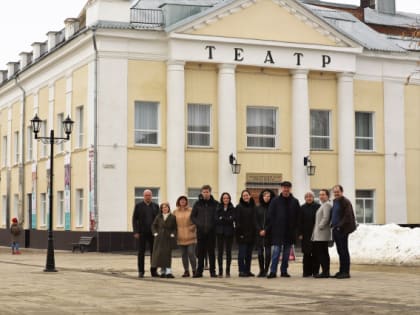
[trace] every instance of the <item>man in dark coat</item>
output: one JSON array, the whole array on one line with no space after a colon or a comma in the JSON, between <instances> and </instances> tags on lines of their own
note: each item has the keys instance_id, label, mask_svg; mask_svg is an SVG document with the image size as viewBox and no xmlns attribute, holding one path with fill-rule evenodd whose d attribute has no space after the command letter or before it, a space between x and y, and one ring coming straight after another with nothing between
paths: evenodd
<instances>
[{"instance_id":1,"label":"man in dark coat","mask_svg":"<svg viewBox=\"0 0 420 315\"><path fill-rule=\"evenodd\" d=\"M275 198L273 200L270 204L268 212L268 230L271 234L272 240L272 246L273 250L272 255L272 259L270 273L266 278L275 278L276 276L278 263L281 251L283 252L281 266L281 277L290 277L287 271L291 246L295 243L297 234L298 221L300 210L299 202L291 193L292 184L288 181L281 182L281 194Z\"/></svg>"},{"instance_id":2,"label":"man in dark coat","mask_svg":"<svg viewBox=\"0 0 420 315\"><path fill-rule=\"evenodd\" d=\"M150 258L152 258L153 246L154 238L152 234L151 227L153 222L155 218L159 212L159 207L156 203L152 202L152 194L151 190L146 189L143 193L143 201L139 202L135 207L133 214L132 221L134 236L138 241L138 272L140 278L144 277L144 263L146 247L146 244L148 244L150 249ZM156 269L151 267L150 269L152 277L157 277L158 275Z\"/></svg>"},{"instance_id":3,"label":"man in dark coat","mask_svg":"<svg viewBox=\"0 0 420 315\"><path fill-rule=\"evenodd\" d=\"M318 274L320 265L318 261L314 252L314 248L313 243L311 239L315 223L316 212L320 206L320 204L314 201L314 195L312 191L305 193L305 203L301 207L299 222L299 238L302 242L303 262L303 277L309 277L314 276Z\"/></svg>"},{"instance_id":4,"label":"man in dark coat","mask_svg":"<svg viewBox=\"0 0 420 315\"><path fill-rule=\"evenodd\" d=\"M202 277L204 266L204 260L207 254L208 255L209 261L209 269L211 277L217 277L215 270L215 243L216 239L215 228L215 220L216 210L218 203L211 194L211 185L204 185L201 189L201 193L196 203L194 204L191 215L191 221L196 225L197 231L197 247L198 265L196 274L193 277L197 278Z\"/></svg>"},{"instance_id":5,"label":"man in dark coat","mask_svg":"<svg viewBox=\"0 0 420 315\"><path fill-rule=\"evenodd\" d=\"M339 272L334 277L338 279L343 279L350 278L350 256L348 248L348 235L356 230L356 222L352 205L350 201L343 196L343 188L340 184L333 187L334 200L331 212L331 223L333 230L333 237L339 257L339 264L340 262Z\"/></svg>"}]
</instances>

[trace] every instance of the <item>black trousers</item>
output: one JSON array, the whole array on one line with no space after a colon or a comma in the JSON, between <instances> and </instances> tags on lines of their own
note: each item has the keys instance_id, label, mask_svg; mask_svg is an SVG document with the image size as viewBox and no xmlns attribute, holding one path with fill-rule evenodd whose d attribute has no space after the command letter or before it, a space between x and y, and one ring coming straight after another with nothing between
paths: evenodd
<instances>
[{"instance_id":1,"label":"black trousers","mask_svg":"<svg viewBox=\"0 0 420 315\"><path fill-rule=\"evenodd\" d=\"M321 266L322 270L322 274L330 274L330 259L328 247L328 241L315 241L314 244L314 252L317 259Z\"/></svg>"},{"instance_id":2,"label":"black trousers","mask_svg":"<svg viewBox=\"0 0 420 315\"><path fill-rule=\"evenodd\" d=\"M223 274L223 253L225 249L226 251L226 272L230 274L230 269L232 258L232 251L233 235L228 236L221 234L217 234L217 242L218 254L217 258L218 262L219 274Z\"/></svg>"},{"instance_id":3,"label":"black trousers","mask_svg":"<svg viewBox=\"0 0 420 315\"><path fill-rule=\"evenodd\" d=\"M260 244L257 249L258 251L258 259L260 271L260 273L266 273L268 272L271 261L271 245Z\"/></svg>"},{"instance_id":4,"label":"black trousers","mask_svg":"<svg viewBox=\"0 0 420 315\"><path fill-rule=\"evenodd\" d=\"M313 242L307 240L303 242L303 272L304 276L309 276L314 275L319 273L319 263L315 254Z\"/></svg>"},{"instance_id":5,"label":"black trousers","mask_svg":"<svg viewBox=\"0 0 420 315\"><path fill-rule=\"evenodd\" d=\"M210 274L215 274L215 250L216 236L214 232L210 232L208 233L198 233L197 238L197 251L198 261L197 274L202 274L204 267L204 260L207 254L208 256L209 264L209 268Z\"/></svg>"},{"instance_id":6,"label":"black trousers","mask_svg":"<svg viewBox=\"0 0 420 315\"><path fill-rule=\"evenodd\" d=\"M140 236L138 240L138 261L137 259L138 267L138 272L140 273L144 273L145 269L144 270L146 246L148 243L150 250L150 264L151 262L153 252L153 248L154 238L152 234L151 233L149 234L140 234ZM152 274L156 272L156 268L151 267L150 270Z\"/></svg>"}]
</instances>

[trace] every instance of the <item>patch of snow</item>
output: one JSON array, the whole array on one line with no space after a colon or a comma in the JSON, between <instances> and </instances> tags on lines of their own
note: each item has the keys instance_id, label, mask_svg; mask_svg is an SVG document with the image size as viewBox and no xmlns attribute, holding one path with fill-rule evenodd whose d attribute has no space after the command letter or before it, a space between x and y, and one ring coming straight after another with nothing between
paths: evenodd
<instances>
[{"instance_id":1,"label":"patch of snow","mask_svg":"<svg viewBox=\"0 0 420 315\"><path fill-rule=\"evenodd\" d=\"M367 264L400 265L420 265L420 228L409 228L401 227L395 224L379 225L369 225L361 224L354 233L350 234L349 239L349 250L352 263ZM338 257L335 245L330 250L331 262L338 262Z\"/></svg>"}]
</instances>

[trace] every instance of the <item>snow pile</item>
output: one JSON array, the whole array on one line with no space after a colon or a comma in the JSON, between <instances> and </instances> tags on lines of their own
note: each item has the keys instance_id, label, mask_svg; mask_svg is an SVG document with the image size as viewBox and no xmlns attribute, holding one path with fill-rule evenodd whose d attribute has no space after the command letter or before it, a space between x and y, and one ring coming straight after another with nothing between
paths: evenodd
<instances>
[{"instance_id":1,"label":"snow pile","mask_svg":"<svg viewBox=\"0 0 420 315\"><path fill-rule=\"evenodd\" d=\"M403 265L420 265L420 228L404 228L395 224L381 225L365 225L363 224L358 226L357 230L349 236L349 249L352 263L368 264ZM330 249L331 260L337 263L338 257L335 246Z\"/></svg>"}]
</instances>

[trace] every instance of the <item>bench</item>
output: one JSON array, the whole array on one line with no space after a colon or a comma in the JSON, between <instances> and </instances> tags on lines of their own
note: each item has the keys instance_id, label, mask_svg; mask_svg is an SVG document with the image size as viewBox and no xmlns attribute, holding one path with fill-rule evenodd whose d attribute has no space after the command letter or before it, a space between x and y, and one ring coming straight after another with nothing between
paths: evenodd
<instances>
[{"instance_id":1,"label":"bench","mask_svg":"<svg viewBox=\"0 0 420 315\"><path fill-rule=\"evenodd\" d=\"M91 244L94 238L94 236L81 236L78 242L76 243L72 243L72 252L75 252L76 249L79 249L82 254Z\"/></svg>"}]
</instances>

